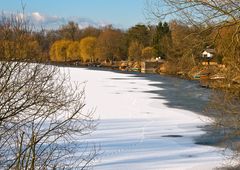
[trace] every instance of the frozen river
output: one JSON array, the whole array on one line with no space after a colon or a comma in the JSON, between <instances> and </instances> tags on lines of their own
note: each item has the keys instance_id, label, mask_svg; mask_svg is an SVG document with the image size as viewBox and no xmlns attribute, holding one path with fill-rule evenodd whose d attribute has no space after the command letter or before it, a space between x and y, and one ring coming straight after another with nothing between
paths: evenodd
<instances>
[{"instance_id":1,"label":"frozen river","mask_svg":"<svg viewBox=\"0 0 240 170\"><path fill-rule=\"evenodd\" d=\"M205 133L201 128L208 123L209 119L199 114L207 103L210 90L202 88L195 82L169 77L149 74L135 74L109 71L99 70L93 70L82 68L64 68L66 72L69 72L73 82L81 82L86 81L86 97L87 109L96 108L96 117L99 118L99 124L96 131L85 139L91 144L100 145L100 151L99 155L94 163L94 170L150 170L173 169L179 170L186 169L213 169L214 167L221 166L223 158L221 149L216 147L195 144L197 138L200 138Z\"/></svg>"}]
</instances>

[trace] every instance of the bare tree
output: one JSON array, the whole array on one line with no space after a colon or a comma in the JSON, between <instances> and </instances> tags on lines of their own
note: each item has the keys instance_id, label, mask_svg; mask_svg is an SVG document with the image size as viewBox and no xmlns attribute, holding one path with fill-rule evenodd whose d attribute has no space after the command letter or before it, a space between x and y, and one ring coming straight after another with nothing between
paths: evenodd
<instances>
[{"instance_id":1,"label":"bare tree","mask_svg":"<svg viewBox=\"0 0 240 170\"><path fill-rule=\"evenodd\" d=\"M147 10L150 15L154 16L154 18L163 19L171 15L172 15L176 18L183 20L188 23L196 25L205 24L214 24L214 26L218 25L220 26L224 23L228 23L232 22L237 23L239 22L239 15L240 11L239 10L240 2L237 0L160 0L151 0L147 2ZM181 16L181 18L178 17Z\"/></svg>"},{"instance_id":2,"label":"bare tree","mask_svg":"<svg viewBox=\"0 0 240 170\"><path fill-rule=\"evenodd\" d=\"M54 66L28 62L32 60L32 50L29 44L29 36L31 40L31 30L23 15L19 19L19 15L13 15L9 17L3 16L0 22L1 45L0 50L0 164L2 168L7 169L62 169L69 168L86 169L97 154L95 148L88 148L87 145L80 141L81 136L86 135L92 132L96 125L94 121L92 112L83 113L83 107L85 106L84 99L84 84L71 85L69 76L63 73L60 68ZM37 55L41 55L40 51Z\"/></svg>"},{"instance_id":3,"label":"bare tree","mask_svg":"<svg viewBox=\"0 0 240 170\"><path fill-rule=\"evenodd\" d=\"M217 41L222 39L226 36L231 37L231 41L227 45L222 47L224 52L225 57L229 52L229 48L236 51L235 57L232 53L230 58L235 58L235 62L239 60L239 55L238 51L239 46L240 26L240 0L160 0L149 0L147 4L147 8L148 16L160 20L158 19L174 18L180 20L186 24L194 27L199 29L199 34L206 31L213 30L213 35L212 42L215 46ZM231 29L228 35L223 35L222 33L226 29Z\"/></svg>"}]
</instances>

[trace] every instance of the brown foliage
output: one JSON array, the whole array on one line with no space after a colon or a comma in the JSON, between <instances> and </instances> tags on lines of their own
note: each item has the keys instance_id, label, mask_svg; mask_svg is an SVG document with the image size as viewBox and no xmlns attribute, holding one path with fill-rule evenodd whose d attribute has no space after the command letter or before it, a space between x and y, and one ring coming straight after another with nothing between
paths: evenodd
<instances>
[{"instance_id":1,"label":"brown foliage","mask_svg":"<svg viewBox=\"0 0 240 170\"><path fill-rule=\"evenodd\" d=\"M142 54L141 55L144 60L147 60L154 59L158 56L156 56L156 52L154 48L152 47L144 47L146 48L142 49Z\"/></svg>"},{"instance_id":2,"label":"brown foliage","mask_svg":"<svg viewBox=\"0 0 240 170\"><path fill-rule=\"evenodd\" d=\"M124 57L125 52L124 51L124 44L125 46L123 39L124 38L123 33L119 30L114 29L110 27L108 27L103 30L98 38L97 43L96 52L96 56L98 56L100 60L105 61L103 60L107 60L112 61L122 59L120 58Z\"/></svg>"},{"instance_id":3,"label":"brown foliage","mask_svg":"<svg viewBox=\"0 0 240 170\"><path fill-rule=\"evenodd\" d=\"M128 57L129 61L141 61L142 59L141 55L142 56L143 45L136 41L134 41L130 43L128 50Z\"/></svg>"},{"instance_id":4,"label":"brown foliage","mask_svg":"<svg viewBox=\"0 0 240 170\"><path fill-rule=\"evenodd\" d=\"M93 62L97 60L95 55L95 51L97 40L95 37L87 37L83 38L80 42L80 47L81 55L83 59L84 62L89 61Z\"/></svg>"}]
</instances>

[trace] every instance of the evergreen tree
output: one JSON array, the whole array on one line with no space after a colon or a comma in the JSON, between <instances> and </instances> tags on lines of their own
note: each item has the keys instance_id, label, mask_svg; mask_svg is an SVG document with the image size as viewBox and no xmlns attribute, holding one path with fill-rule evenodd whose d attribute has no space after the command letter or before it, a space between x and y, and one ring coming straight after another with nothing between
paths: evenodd
<instances>
[{"instance_id":1,"label":"evergreen tree","mask_svg":"<svg viewBox=\"0 0 240 170\"><path fill-rule=\"evenodd\" d=\"M166 55L167 51L166 45L167 46L170 44L166 42L166 38L169 42L171 38L171 34L170 29L168 23L164 22L165 23L159 22L157 26L156 25L156 30L155 35L153 39L153 47L154 47L156 51L156 55L159 57L164 58L166 58L167 54Z\"/></svg>"}]
</instances>

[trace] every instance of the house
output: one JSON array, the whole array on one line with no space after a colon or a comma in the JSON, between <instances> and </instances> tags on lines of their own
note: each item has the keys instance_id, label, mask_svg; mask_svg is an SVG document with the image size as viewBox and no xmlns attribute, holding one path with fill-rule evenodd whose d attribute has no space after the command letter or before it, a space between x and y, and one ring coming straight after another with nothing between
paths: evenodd
<instances>
[{"instance_id":1,"label":"house","mask_svg":"<svg viewBox=\"0 0 240 170\"><path fill-rule=\"evenodd\" d=\"M202 58L210 60L211 59L214 57L215 51L214 49L207 49L203 51L202 54Z\"/></svg>"},{"instance_id":2,"label":"house","mask_svg":"<svg viewBox=\"0 0 240 170\"><path fill-rule=\"evenodd\" d=\"M218 63L214 62L213 63L209 61L213 59L215 54L215 50L213 49L208 48L202 52L202 55L203 63L201 64L206 65L215 65Z\"/></svg>"}]
</instances>

